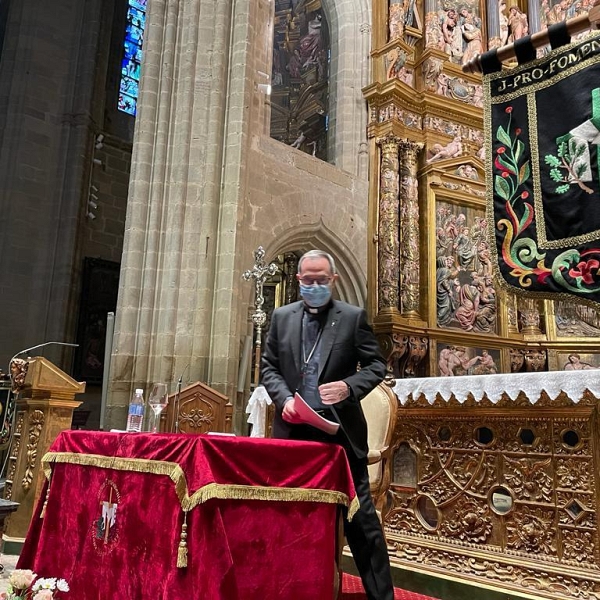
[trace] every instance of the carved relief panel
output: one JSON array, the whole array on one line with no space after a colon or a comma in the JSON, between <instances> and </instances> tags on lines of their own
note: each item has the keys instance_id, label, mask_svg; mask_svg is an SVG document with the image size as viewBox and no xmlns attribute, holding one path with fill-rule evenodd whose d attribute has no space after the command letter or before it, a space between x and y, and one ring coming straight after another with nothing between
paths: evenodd
<instances>
[{"instance_id":1,"label":"carved relief panel","mask_svg":"<svg viewBox=\"0 0 600 600\"><path fill-rule=\"evenodd\" d=\"M445 202L437 202L436 207L436 268L435 272L436 294L436 314L438 327L485 333L497 333L497 307L496 292L492 277L492 264L486 232L487 226L483 209L469 208Z\"/></svg>"},{"instance_id":2,"label":"carved relief panel","mask_svg":"<svg viewBox=\"0 0 600 600\"><path fill-rule=\"evenodd\" d=\"M461 575L483 577L535 593L544 590L544 598L600 598L588 592L592 589L600 590L595 462L597 454L592 433L595 414L592 408L554 408L541 416L534 410L500 408L492 414L477 407L454 410L441 404L435 409L412 409L400 411L393 444L390 465L390 484L383 521L393 561L414 562L433 569L441 568Z\"/></svg>"},{"instance_id":3,"label":"carved relief panel","mask_svg":"<svg viewBox=\"0 0 600 600\"><path fill-rule=\"evenodd\" d=\"M438 376L487 375L504 372L501 350L497 349L466 346L453 343L445 343L437 342L437 351L431 371L431 376Z\"/></svg>"},{"instance_id":4,"label":"carved relief panel","mask_svg":"<svg viewBox=\"0 0 600 600\"><path fill-rule=\"evenodd\" d=\"M462 65L468 62L486 49L484 26L482 18L483 13L480 2L469 0L460 2L451 0L445 3L428 0L426 4L425 26L426 36L426 47L439 49L447 54L451 62Z\"/></svg>"},{"instance_id":5,"label":"carved relief panel","mask_svg":"<svg viewBox=\"0 0 600 600\"><path fill-rule=\"evenodd\" d=\"M597 310L589 306L573 302L555 301L552 305L550 324L554 326L554 332L557 338L595 338L600 337L600 315Z\"/></svg>"}]
</instances>

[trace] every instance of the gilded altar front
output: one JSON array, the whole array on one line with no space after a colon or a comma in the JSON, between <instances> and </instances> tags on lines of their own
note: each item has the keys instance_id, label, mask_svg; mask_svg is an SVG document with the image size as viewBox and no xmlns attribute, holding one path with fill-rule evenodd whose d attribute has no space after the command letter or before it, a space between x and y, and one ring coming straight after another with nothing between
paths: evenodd
<instances>
[{"instance_id":1,"label":"gilded altar front","mask_svg":"<svg viewBox=\"0 0 600 600\"><path fill-rule=\"evenodd\" d=\"M438 378L396 381L399 404L386 480L392 482L376 503L380 506L392 564L527 593L538 599L600 598L600 544L597 514L600 468L598 400L600 396L600 379L582 373L503 375L455 378L440 386Z\"/></svg>"}]
</instances>

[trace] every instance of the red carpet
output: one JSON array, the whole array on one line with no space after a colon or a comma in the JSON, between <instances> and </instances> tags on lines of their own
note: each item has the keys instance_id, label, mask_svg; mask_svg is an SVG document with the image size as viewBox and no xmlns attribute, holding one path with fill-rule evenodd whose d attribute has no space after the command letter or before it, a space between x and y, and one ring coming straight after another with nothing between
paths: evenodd
<instances>
[{"instance_id":1,"label":"red carpet","mask_svg":"<svg viewBox=\"0 0 600 600\"><path fill-rule=\"evenodd\" d=\"M343 576L343 593L340 600L366 600L366 597L360 578L344 573ZM394 598L396 600L436 600L436 599L420 594L396 588Z\"/></svg>"}]
</instances>

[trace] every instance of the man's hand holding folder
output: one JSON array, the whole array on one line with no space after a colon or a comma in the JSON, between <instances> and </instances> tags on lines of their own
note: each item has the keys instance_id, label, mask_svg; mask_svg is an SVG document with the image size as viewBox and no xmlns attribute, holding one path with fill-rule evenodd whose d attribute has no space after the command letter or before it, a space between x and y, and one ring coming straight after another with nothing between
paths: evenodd
<instances>
[{"instance_id":1,"label":"man's hand holding folder","mask_svg":"<svg viewBox=\"0 0 600 600\"><path fill-rule=\"evenodd\" d=\"M285 404L282 415L283 419L288 422L294 424L307 424L319 429L330 435L335 435L339 428L339 424L333 421L326 419L314 411L297 392L294 397Z\"/></svg>"}]
</instances>

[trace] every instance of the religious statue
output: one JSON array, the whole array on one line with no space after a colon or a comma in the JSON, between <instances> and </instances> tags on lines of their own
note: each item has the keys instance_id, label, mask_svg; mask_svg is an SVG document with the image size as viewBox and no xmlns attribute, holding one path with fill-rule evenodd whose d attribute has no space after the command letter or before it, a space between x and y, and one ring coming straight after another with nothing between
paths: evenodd
<instances>
[{"instance_id":1,"label":"religious statue","mask_svg":"<svg viewBox=\"0 0 600 600\"><path fill-rule=\"evenodd\" d=\"M494 358L487 350L482 350L482 355L481 353L479 364L474 368L473 373L475 375L481 375L496 374L498 371Z\"/></svg>"},{"instance_id":2,"label":"religious statue","mask_svg":"<svg viewBox=\"0 0 600 600\"><path fill-rule=\"evenodd\" d=\"M476 168L469 164L465 164L458 166L455 172L457 175L464 179L479 180L479 175Z\"/></svg>"},{"instance_id":3,"label":"religious statue","mask_svg":"<svg viewBox=\"0 0 600 600\"><path fill-rule=\"evenodd\" d=\"M296 139L291 145L291 147L299 149L304 141L306 140L306 138L305 134L301 131L300 131L299 135Z\"/></svg>"},{"instance_id":4,"label":"religious statue","mask_svg":"<svg viewBox=\"0 0 600 600\"><path fill-rule=\"evenodd\" d=\"M460 63L463 53L463 46L462 31L459 22L459 17L455 9L449 9L443 18L442 23L442 36L444 44L443 49L449 55L452 62Z\"/></svg>"},{"instance_id":5,"label":"religious statue","mask_svg":"<svg viewBox=\"0 0 600 600\"><path fill-rule=\"evenodd\" d=\"M389 9L389 41L391 41L402 38L406 20L405 0L390 0Z\"/></svg>"},{"instance_id":6,"label":"religious statue","mask_svg":"<svg viewBox=\"0 0 600 600\"><path fill-rule=\"evenodd\" d=\"M561 0L552 6L550 6L548 0L542 0L541 6L542 10L541 21L543 26L546 27L566 20L568 11L572 4L572 0Z\"/></svg>"},{"instance_id":7,"label":"religious statue","mask_svg":"<svg viewBox=\"0 0 600 600\"><path fill-rule=\"evenodd\" d=\"M509 10L508 22L509 32L508 43L514 42L526 36L529 31L528 20L527 15L520 11L520 10L516 5L512 5Z\"/></svg>"},{"instance_id":8,"label":"religious statue","mask_svg":"<svg viewBox=\"0 0 600 600\"><path fill-rule=\"evenodd\" d=\"M504 45L508 43L509 31L509 23L508 18L506 14L506 4L505 0L499 0L498 9L499 19L500 41L500 46Z\"/></svg>"},{"instance_id":9,"label":"religious statue","mask_svg":"<svg viewBox=\"0 0 600 600\"><path fill-rule=\"evenodd\" d=\"M462 63L463 65L471 61L483 51L482 38L481 19L473 14L473 10L462 9L461 14L463 21L461 27L462 34L465 45L462 57Z\"/></svg>"},{"instance_id":10,"label":"religious statue","mask_svg":"<svg viewBox=\"0 0 600 600\"><path fill-rule=\"evenodd\" d=\"M454 266L454 259L450 256L444 256L437 259L438 266L436 272L436 300L437 320L438 326L446 326L451 322L456 308L456 292L458 271Z\"/></svg>"},{"instance_id":11,"label":"religious statue","mask_svg":"<svg viewBox=\"0 0 600 600\"><path fill-rule=\"evenodd\" d=\"M440 144L434 144L432 149L435 154L427 160L427 163L431 163L438 160L457 157L461 155L463 151L462 137L459 133L454 139L444 146Z\"/></svg>"}]
</instances>

